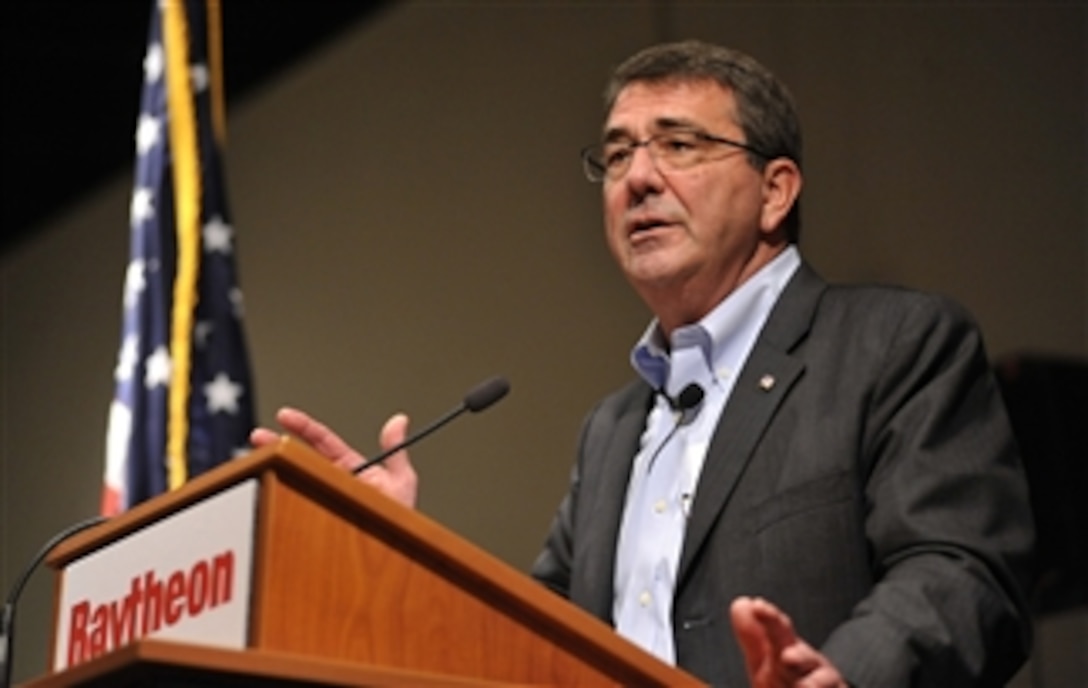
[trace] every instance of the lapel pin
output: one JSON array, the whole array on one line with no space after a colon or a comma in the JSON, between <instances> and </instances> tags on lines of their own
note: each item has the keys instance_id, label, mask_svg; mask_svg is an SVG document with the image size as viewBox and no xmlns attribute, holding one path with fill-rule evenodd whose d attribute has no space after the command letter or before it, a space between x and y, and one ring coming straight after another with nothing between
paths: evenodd
<instances>
[{"instance_id":1,"label":"lapel pin","mask_svg":"<svg viewBox=\"0 0 1088 688\"><path fill-rule=\"evenodd\" d=\"M771 390L774 386L776 381L774 377L769 374L765 374L760 378L759 382L759 386L762 390L766 392Z\"/></svg>"}]
</instances>

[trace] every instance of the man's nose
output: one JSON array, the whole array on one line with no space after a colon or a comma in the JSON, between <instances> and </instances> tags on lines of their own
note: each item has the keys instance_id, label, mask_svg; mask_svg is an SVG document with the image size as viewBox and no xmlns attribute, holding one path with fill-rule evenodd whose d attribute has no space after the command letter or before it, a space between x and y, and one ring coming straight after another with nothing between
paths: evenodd
<instances>
[{"instance_id":1,"label":"man's nose","mask_svg":"<svg viewBox=\"0 0 1088 688\"><path fill-rule=\"evenodd\" d=\"M625 176L626 183L635 191L644 193L648 190L655 190L660 188L664 181L657 163L647 145L639 145L631 153L631 162Z\"/></svg>"}]
</instances>

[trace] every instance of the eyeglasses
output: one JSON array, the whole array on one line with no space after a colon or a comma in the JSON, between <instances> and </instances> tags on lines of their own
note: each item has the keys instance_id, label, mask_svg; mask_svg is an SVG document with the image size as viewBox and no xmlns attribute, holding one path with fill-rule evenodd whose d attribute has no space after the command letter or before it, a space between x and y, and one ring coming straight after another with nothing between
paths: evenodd
<instances>
[{"instance_id":1,"label":"eyeglasses","mask_svg":"<svg viewBox=\"0 0 1088 688\"><path fill-rule=\"evenodd\" d=\"M623 177L629 169L637 149L644 146L659 169L672 171L690 168L709 160L714 149L721 144L743 149L767 161L774 158L745 143L717 136L698 130L673 130L657 133L642 141L613 141L586 147L581 152L584 172L591 182L613 181Z\"/></svg>"}]
</instances>

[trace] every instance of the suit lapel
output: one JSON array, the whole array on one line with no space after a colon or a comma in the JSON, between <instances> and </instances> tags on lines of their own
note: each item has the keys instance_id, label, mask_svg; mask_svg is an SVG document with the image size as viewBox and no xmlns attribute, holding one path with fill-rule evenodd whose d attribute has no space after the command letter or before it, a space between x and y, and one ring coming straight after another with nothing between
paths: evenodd
<instances>
[{"instance_id":1,"label":"suit lapel","mask_svg":"<svg viewBox=\"0 0 1088 688\"><path fill-rule=\"evenodd\" d=\"M606 437L599 438L605 448L604 460L598 463L600 475L594 480L587 475L581 489L593 488L593 494L582 495L583 502L593 504L588 522L591 526L582 531L588 535L587 546L583 551L584 563L580 576L587 589L585 602L593 613L611 622L616 548L631 469L638 447L652 395L650 388L645 385L638 385L636 390L629 394L619 408L614 424L596 428L600 432L607 433Z\"/></svg>"},{"instance_id":2,"label":"suit lapel","mask_svg":"<svg viewBox=\"0 0 1088 688\"><path fill-rule=\"evenodd\" d=\"M677 576L678 585L682 584L693 561L734 490L768 424L804 370L804 364L789 353L808 332L819 299L827 285L803 262L786 288L768 319L739 377L715 430L698 484L684 541Z\"/></svg>"}]
</instances>

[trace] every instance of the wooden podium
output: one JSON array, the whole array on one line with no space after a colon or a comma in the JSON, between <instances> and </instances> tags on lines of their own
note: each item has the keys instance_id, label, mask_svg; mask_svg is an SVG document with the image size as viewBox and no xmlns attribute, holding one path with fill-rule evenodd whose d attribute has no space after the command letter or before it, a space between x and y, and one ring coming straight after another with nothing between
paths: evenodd
<instances>
[{"instance_id":1,"label":"wooden podium","mask_svg":"<svg viewBox=\"0 0 1088 688\"><path fill-rule=\"evenodd\" d=\"M47 562L58 571L56 635L65 568L175 514L195 512L210 499L248 480L257 483L251 576L243 648L228 649L142 637L88 661L51 673L26 685L36 688L83 685L161 685L155 677L187 677L185 685L484 685L611 685L672 686L701 685L694 677L665 664L615 634L612 629L509 566L416 511L401 506L337 468L295 439L287 439L225 464L98 527L72 537L53 552Z\"/></svg>"}]
</instances>

